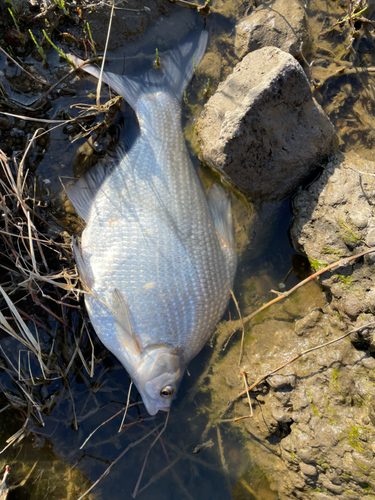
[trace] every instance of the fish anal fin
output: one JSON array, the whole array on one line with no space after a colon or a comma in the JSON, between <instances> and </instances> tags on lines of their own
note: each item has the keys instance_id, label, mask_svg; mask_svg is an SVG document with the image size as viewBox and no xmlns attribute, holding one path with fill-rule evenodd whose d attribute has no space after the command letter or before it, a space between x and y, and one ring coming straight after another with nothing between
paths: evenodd
<instances>
[{"instance_id":1,"label":"fish anal fin","mask_svg":"<svg viewBox=\"0 0 375 500\"><path fill-rule=\"evenodd\" d=\"M227 192L219 184L213 184L208 194L208 202L210 210L216 230L223 245L226 246L234 247L234 232L232 212L231 202Z\"/></svg>"},{"instance_id":2,"label":"fish anal fin","mask_svg":"<svg viewBox=\"0 0 375 500\"><path fill-rule=\"evenodd\" d=\"M112 294L112 307L116 313L114 319L116 331L120 338L122 344L135 355L140 355L143 347L141 341L137 337L134 332L126 302L119 289L115 288Z\"/></svg>"},{"instance_id":3,"label":"fish anal fin","mask_svg":"<svg viewBox=\"0 0 375 500\"><path fill-rule=\"evenodd\" d=\"M90 276L84 263L80 247L79 246L77 238L72 237L72 243L74 255L77 267L78 270L84 283L90 290L92 289L94 285L94 281Z\"/></svg>"}]
</instances>

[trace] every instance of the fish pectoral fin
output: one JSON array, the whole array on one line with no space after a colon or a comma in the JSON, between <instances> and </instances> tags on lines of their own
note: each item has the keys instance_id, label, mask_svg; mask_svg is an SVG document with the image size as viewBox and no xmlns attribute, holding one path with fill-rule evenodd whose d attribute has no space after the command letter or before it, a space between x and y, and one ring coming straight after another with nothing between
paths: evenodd
<instances>
[{"instance_id":1,"label":"fish pectoral fin","mask_svg":"<svg viewBox=\"0 0 375 500\"><path fill-rule=\"evenodd\" d=\"M208 194L208 202L210 210L216 230L224 245L234 247L234 232L231 202L227 192L219 184L213 184Z\"/></svg>"},{"instance_id":2,"label":"fish pectoral fin","mask_svg":"<svg viewBox=\"0 0 375 500\"><path fill-rule=\"evenodd\" d=\"M94 285L94 280L90 277L83 260L82 254L78 243L78 239L73 237L72 238L72 243L74 255L77 267L78 270L85 285L86 285L91 291Z\"/></svg>"},{"instance_id":3,"label":"fish pectoral fin","mask_svg":"<svg viewBox=\"0 0 375 500\"><path fill-rule=\"evenodd\" d=\"M133 327L126 302L119 289L115 288L112 294L112 307L116 313L114 316L114 320L116 331L125 347L135 354L140 356L143 345L135 335Z\"/></svg>"}]
</instances>

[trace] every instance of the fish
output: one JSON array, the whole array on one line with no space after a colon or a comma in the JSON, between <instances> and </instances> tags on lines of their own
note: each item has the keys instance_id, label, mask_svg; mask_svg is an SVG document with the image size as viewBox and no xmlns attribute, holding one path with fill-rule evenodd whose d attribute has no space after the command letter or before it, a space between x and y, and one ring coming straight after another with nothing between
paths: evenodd
<instances>
[{"instance_id":1,"label":"fish","mask_svg":"<svg viewBox=\"0 0 375 500\"><path fill-rule=\"evenodd\" d=\"M237 266L231 201L226 190L217 184L213 185L206 196L202 182L191 160L182 131L181 106L183 94L205 52L207 41L207 31L192 33L159 59L160 68L152 67L144 73L125 76L103 71L102 80L126 100L135 112L139 123L139 133L129 149L125 138L112 156L101 161L67 189L69 199L86 224L79 243L74 240L73 245L77 269L90 293L85 294L85 304L92 324L100 340L125 368L140 394L149 414L154 415L159 411L169 411L189 362L197 355L212 335L228 304ZM99 79L100 70L93 66L84 66L85 71ZM75 64L82 62L75 57Z\"/></svg>"}]
</instances>

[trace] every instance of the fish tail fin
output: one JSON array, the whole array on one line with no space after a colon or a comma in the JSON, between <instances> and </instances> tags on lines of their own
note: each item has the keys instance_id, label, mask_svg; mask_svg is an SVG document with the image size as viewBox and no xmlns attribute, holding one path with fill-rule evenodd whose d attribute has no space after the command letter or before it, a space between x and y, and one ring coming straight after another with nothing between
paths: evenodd
<instances>
[{"instance_id":1,"label":"fish tail fin","mask_svg":"<svg viewBox=\"0 0 375 500\"><path fill-rule=\"evenodd\" d=\"M154 93L162 90L169 93L179 100L181 100L185 90L205 52L208 36L207 30L190 34L181 41L172 49L164 55L160 56L160 67L151 69L144 73L130 76L124 76L104 71L101 79L120 95L135 109L137 102L142 94ZM82 69L99 79L100 71L97 67L91 66L84 66ZM82 62L78 57L70 56L75 64Z\"/></svg>"}]
</instances>

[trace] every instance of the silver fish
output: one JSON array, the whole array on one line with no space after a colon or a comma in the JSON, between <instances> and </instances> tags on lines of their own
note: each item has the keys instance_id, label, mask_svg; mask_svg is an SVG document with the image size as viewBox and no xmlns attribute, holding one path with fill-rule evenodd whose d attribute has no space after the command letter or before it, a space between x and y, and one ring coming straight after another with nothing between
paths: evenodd
<instances>
[{"instance_id":1,"label":"silver fish","mask_svg":"<svg viewBox=\"0 0 375 500\"><path fill-rule=\"evenodd\" d=\"M103 81L125 98L135 111L140 125L140 134L127 154L121 146L112 158L95 166L68 190L68 195L77 211L86 222L80 248L74 243L77 266L84 281L94 295L85 294L85 301L91 321L101 341L121 362L134 382L149 413L154 416L159 410L169 411L171 402L175 397L186 367L211 336L229 301L229 289L233 284L237 261L235 252L231 204L225 191L218 185L212 186L207 197L189 156L181 127L181 102L184 90L193 76L194 67L203 57L207 41L207 32L193 33L161 59L161 67L137 76L123 76L103 72ZM100 76L97 68L88 65L85 70L95 76Z\"/></svg>"}]
</instances>

